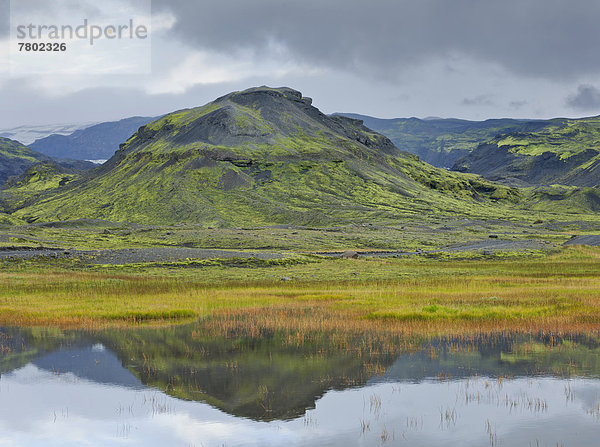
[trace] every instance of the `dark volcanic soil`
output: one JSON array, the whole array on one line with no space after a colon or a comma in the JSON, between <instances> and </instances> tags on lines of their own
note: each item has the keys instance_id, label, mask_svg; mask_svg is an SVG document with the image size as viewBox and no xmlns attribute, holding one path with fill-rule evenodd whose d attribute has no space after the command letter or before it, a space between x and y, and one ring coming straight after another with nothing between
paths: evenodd
<instances>
[{"instance_id":1,"label":"dark volcanic soil","mask_svg":"<svg viewBox=\"0 0 600 447\"><path fill-rule=\"evenodd\" d=\"M0 259L30 259L41 256L52 258L79 258L87 260L94 264L109 264L116 265L136 263L161 262L171 262L189 259L219 259L242 258L274 259L284 257L280 254L269 252L241 251L171 247L124 249L87 250L68 250L45 247L38 248L16 247L0 248Z\"/></svg>"},{"instance_id":2,"label":"dark volcanic soil","mask_svg":"<svg viewBox=\"0 0 600 447\"><path fill-rule=\"evenodd\" d=\"M419 250L415 252L410 252L398 250L396 251L363 251L357 252L361 256L381 257L400 256L407 256L419 254L445 252L481 252L514 251L537 250L550 250L554 245L538 240L512 240L490 239L488 240L470 242L448 246L441 249L431 250ZM341 257L344 251L330 251L328 252L317 252L314 254L337 257Z\"/></svg>"},{"instance_id":3,"label":"dark volcanic soil","mask_svg":"<svg viewBox=\"0 0 600 447\"><path fill-rule=\"evenodd\" d=\"M600 235L583 235L579 236L575 236L563 244L565 245L581 245L596 246L600 246Z\"/></svg>"}]
</instances>

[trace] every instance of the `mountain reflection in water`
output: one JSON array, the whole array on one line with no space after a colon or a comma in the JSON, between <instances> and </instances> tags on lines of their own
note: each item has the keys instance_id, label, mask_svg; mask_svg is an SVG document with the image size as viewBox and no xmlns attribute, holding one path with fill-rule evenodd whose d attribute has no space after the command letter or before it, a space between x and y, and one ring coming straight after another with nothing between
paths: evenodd
<instances>
[{"instance_id":1,"label":"mountain reflection in water","mask_svg":"<svg viewBox=\"0 0 600 447\"><path fill-rule=\"evenodd\" d=\"M218 332L213 325L200 322L190 325L156 329L146 328L92 332L9 328L0 329L0 436L0 444L33 445L74 445L84 439L93 445L128 443L150 445L359 445L509 445L513 443L538 445L594 445L600 422L600 338L594 335L559 337L507 333L469 337L408 338L354 334L312 333L299 338L297 333L263 329L250 332L241 327Z\"/></svg>"}]
</instances>

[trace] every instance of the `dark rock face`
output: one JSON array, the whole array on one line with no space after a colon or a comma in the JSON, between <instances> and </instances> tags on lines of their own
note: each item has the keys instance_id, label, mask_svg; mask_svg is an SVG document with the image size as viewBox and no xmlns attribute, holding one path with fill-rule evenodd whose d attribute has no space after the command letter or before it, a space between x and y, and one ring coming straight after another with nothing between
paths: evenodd
<instances>
[{"instance_id":1,"label":"dark rock face","mask_svg":"<svg viewBox=\"0 0 600 447\"><path fill-rule=\"evenodd\" d=\"M575 236L570 239L563 244L565 245L581 245L596 246L600 246L600 235L581 235L579 236Z\"/></svg>"},{"instance_id":2,"label":"dark rock face","mask_svg":"<svg viewBox=\"0 0 600 447\"><path fill-rule=\"evenodd\" d=\"M600 150L589 149L562 160L559 155L548 151L536 156L526 155L511 152L510 146L499 146L493 142L481 145L473 152L457 161L452 169L461 172L467 172L479 174L488 179L516 185L548 185L557 183L585 187L591 187L600 186L600 164L598 160L585 169L579 167L600 156Z\"/></svg>"},{"instance_id":3,"label":"dark rock face","mask_svg":"<svg viewBox=\"0 0 600 447\"><path fill-rule=\"evenodd\" d=\"M398 153L398 150L391 141L382 135L376 134L363 125L362 121L339 116L327 116L312 105L312 99L304 97L300 92L289 88L278 88L258 87L239 92L234 92L219 98L214 103L216 109L180 126L175 123L163 125L159 130L153 130L146 126L139 129L130 148L142 145L152 140L165 139L175 145L183 145L201 142L208 144L227 147L243 145L248 143L270 145L277 144L277 138L296 137L300 128L307 137L320 137L334 139L340 136L354 140L366 146L390 154Z\"/></svg>"},{"instance_id":4,"label":"dark rock face","mask_svg":"<svg viewBox=\"0 0 600 447\"><path fill-rule=\"evenodd\" d=\"M252 184L252 178L247 175L243 173L239 173L231 169L227 169L222 175L219 180L218 185L221 188L226 191L232 190L239 187L243 187Z\"/></svg>"}]
</instances>

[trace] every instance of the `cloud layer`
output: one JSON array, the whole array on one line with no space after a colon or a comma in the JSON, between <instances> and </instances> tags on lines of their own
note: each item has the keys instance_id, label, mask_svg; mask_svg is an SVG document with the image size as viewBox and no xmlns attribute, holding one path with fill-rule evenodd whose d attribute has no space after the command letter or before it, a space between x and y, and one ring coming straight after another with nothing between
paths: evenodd
<instances>
[{"instance_id":1,"label":"cloud layer","mask_svg":"<svg viewBox=\"0 0 600 447\"><path fill-rule=\"evenodd\" d=\"M450 116L474 119L506 116L539 118L600 113L600 52L596 46L597 24L600 20L600 3L596 0L374 0L366 3L355 0L221 0L217 2L197 2L186 0L153 0L152 71L151 75L71 76L8 76L1 49L7 48L7 0L0 0L0 96L12 106L0 109L0 129L21 124L55 122L80 117L81 121L116 119L128 115L153 115L205 103L231 90L260 85L292 86L315 98L315 104L327 112L350 111L384 117L405 116ZM51 7L51 1L29 0L38 2L40 8Z\"/></svg>"},{"instance_id":2,"label":"cloud layer","mask_svg":"<svg viewBox=\"0 0 600 447\"><path fill-rule=\"evenodd\" d=\"M300 60L339 69L371 73L379 77L388 78L407 67L432 59L444 58L456 54L487 62L497 63L508 71L522 75L555 79L573 78L583 74L597 73L600 69L600 59L594 38L600 18L600 2L593 0L512 0L492 1L470 0L374 0L367 3L344 0L305 0L301 2L290 0L255 0L251 1L227 0L198 3L185 0L154 0L154 8L170 10L178 19L173 31L183 42L228 53L246 49L261 53L273 40L283 45Z\"/></svg>"},{"instance_id":3,"label":"cloud layer","mask_svg":"<svg viewBox=\"0 0 600 447\"><path fill-rule=\"evenodd\" d=\"M584 111L595 110L600 109L600 90L592 85L580 85L577 90L577 93L569 96L566 101L568 106L574 109Z\"/></svg>"}]
</instances>

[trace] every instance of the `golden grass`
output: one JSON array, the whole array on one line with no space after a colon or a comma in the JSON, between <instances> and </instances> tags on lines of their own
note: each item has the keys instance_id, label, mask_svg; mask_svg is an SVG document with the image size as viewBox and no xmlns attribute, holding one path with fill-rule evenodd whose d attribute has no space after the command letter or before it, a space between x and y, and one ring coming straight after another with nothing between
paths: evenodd
<instances>
[{"instance_id":1,"label":"golden grass","mask_svg":"<svg viewBox=\"0 0 600 447\"><path fill-rule=\"evenodd\" d=\"M600 248L572 247L554 255L530 259L470 260L387 259L329 260L306 265L249 269L208 267L199 269L144 268L126 273L115 270L100 272L63 270L56 268L22 267L0 272L0 325L95 328L136 324L159 325L188 322L195 318L213 315L228 315L238 320L246 315L255 315L259 325L281 329L362 331L374 329L387 332L437 334L504 330L577 332L598 330L600 326ZM278 281L280 276L291 276L295 280L287 282Z\"/></svg>"}]
</instances>

